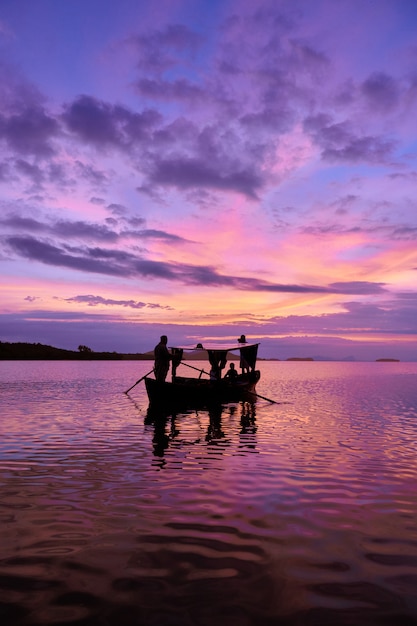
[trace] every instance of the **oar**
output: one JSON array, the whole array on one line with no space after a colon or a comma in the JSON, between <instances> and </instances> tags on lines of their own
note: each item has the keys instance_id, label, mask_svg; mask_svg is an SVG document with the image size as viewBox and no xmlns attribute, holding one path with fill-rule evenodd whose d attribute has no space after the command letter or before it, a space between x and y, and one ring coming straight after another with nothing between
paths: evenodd
<instances>
[{"instance_id":1,"label":"oar","mask_svg":"<svg viewBox=\"0 0 417 626\"><path fill-rule=\"evenodd\" d=\"M281 403L266 397L252 391L247 390L246 392L251 394L255 396L265 400L271 403L280 404L282 404Z\"/></svg>"},{"instance_id":2,"label":"oar","mask_svg":"<svg viewBox=\"0 0 417 626\"><path fill-rule=\"evenodd\" d=\"M139 383L148 376L152 373L154 372L154 367L152 370L143 376L137 381L127 390L123 393L127 394L132 389Z\"/></svg>"},{"instance_id":3,"label":"oar","mask_svg":"<svg viewBox=\"0 0 417 626\"><path fill-rule=\"evenodd\" d=\"M189 365L186 363L182 361L181 364L193 369L200 372L200 376L202 372L203 373L207 374L209 376L211 375L203 369L200 369L193 366Z\"/></svg>"}]
</instances>

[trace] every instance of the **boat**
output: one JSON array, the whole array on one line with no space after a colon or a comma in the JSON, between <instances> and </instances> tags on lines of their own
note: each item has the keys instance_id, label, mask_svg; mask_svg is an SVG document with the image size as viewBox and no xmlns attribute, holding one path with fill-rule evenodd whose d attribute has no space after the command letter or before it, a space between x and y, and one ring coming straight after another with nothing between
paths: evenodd
<instances>
[{"instance_id":1,"label":"boat","mask_svg":"<svg viewBox=\"0 0 417 626\"><path fill-rule=\"evenodd\" d=\"M194 347L169 347L172 357L172 381L159 381L147 375L144 379L149 401L151 407L201 407L232 402L237 402L243 399L252 399L256 396L255 389L260 377L260 371L255 368L259 343L242 342L243 334L237 344L218 345L198 344ZM239 352L241 371L233 379L223 375L227 361L228 353ZM194 358L208 359L210 370L200 369L185 362L184 355ZM199 372L199 376L184 376L176 374L180 365L190 368Z\"/></svg>"}]
</instances>

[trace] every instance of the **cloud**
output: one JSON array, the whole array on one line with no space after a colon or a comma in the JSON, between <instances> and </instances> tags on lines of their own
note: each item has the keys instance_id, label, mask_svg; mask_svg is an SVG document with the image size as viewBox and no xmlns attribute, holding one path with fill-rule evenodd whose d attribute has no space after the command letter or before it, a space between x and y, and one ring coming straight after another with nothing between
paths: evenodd
<instances>
[{"instance_id":1,"label":"cloud","mask_svg":"<svg viewBox=\"0 0 417 626\"><path fill-rule=\"evenodd\" d=\"M73 297L63 299L67 302L72 302L86 304L89 306L120 306L125 308L138 309L142 309L146 308L157 309L174 310L173 307L153 303L130 300L118 300L106 298L95 295L79 295Z\"/></svg>"},{"instance_id":2,"label":"cloud","mask_svg":"<svg viewBox=\"0 0 417 626\"><path fill-rule=\"evenodd\" d=\"M321 149L323 159L331 161L352 162L362 162L374 164L385 163L392 158L396 142L391 139L369 135L358 135L349 121L333 122L332 117L324 112L316 115L307 117L304 121L304 128L310 135Z\"/></svg>"},{"instance_id":3,"label":"cloud","mask_svg":"<svg viewBox=\"0 0 417 626\"><path fill-rule=\"evenodd\" d=\"M246 291L253 310L244 316L258 331L340 334L373 327L389 334L395 324L413 332L414 299L397 294L416 266L411 245L417 234L414 212L415 182L414 106L417 93L411 30L394 0L381 10L365 9L358 23L347 1L335 9L331 0L317 3L266 1L228 4L197 20L183 8L169 6L166 12L144 11L139 24L126 12L116 31L124 43L111 42L112 61L103 63L110 30L103 36L101 17L96 15L96 35L86 47L78 46L70 74L54 74L62 63L52 60L47 73L40 67L45 58L33 41L27 52L18 48L20 38L33 35L15 20L16 40L4 42L3 55L19 53L28 76L36 77L45 95L5 61L0 63L0 144L3 149L0 166L3 195L0 220L3 268L22 267L30 278L32 262L59 268L64 291L66 270L83 273L95 295L94 273L114 285L115 298L81 294L64 304L71 309L82 308L114 312L117 307L144 312L157 304L133 300L119 290L134 282L136 290L165 289L181 303L181 286L197 295L187 314L217 323L205 302L203 312L197 294L232 294L230 310ZM337 305L337 315L275 317L283 300L302 306L314 300L314 311ZM192 243L195 255L206 244L217 252L207 261L185 263L187 251L174 247ZM333 240L326 250L327 267L311 263L311 248ZM343 280L339 264L350 263L350 276L378 276L378 282ZM64 36L58 41L55 60L67 58L69 48ZM199 242L186 240L189 225L199 220ZM45 24L45 33L55 33L58 14ZM174 14L188 20L188 26L170 22ZM264 315L269 302L272 310L270 320ZM85 330L96 318L87 316ZM397 291L389 302L391 288Z\"/></svg>"},{"instance_id":4,"label":"cloud","mask_svg":"<svg viewBox=\"0 0 417 626\"><path fill-rule=\"evenodd\" d=\"M15 169L17 172L31 179L33 183L37 185L41 185L45 180L45 174L43 170L37 165L31 163L26 160L22 159L16 159L14 163Z\"/></svg>"},{"instance_id":5,"label":"cloud","mask_svg":"<svg viewBox=\"0 0 417 626\"><path fill-rule=\"evenodd\" d=\"M123 106L110 104L88 95L82 95L66 107L62 119L67 128L82 141L97 147L116 147L123 150L127 150L137 143L148 139L152 129L160 123L162 117L156 110L146 110L141 113L135 113Z\"/></svg>"},{"instance_id":6,"label":"cloud","mask_svg":"<svg viewBox=\"0 0 417 626\"><path fill-rule=\"evenodd\" d=\"M151 182L161 185L171 185L181 189L200 187L207 187L229 191L237 191L253 199L257 198L257 191L261 185L261 178L255 172L248 169L238 169L234 171L228 171L223 167L217 167L205 159L180 157L157 161L154 165L150 178Z\"/></svg>"},{"instance_id":7,"label":"cloud","mask_svg":"<svg viewBox=\"0 0 417 626\"><path fill-rule=\"evenodd\" d=\"M19 232L26 232L30 233L37 232L41 232L48 233L69 239L70 238L77 238L100 241L115 242L119 239L119 234L106 226L82 221L60 220L55 221L43 222L33 218L21 215L17 213L9 213L6 217L0 220L0 224Z\"/></svg>"},{"instance_id":8,"label":"cloud","mask_svg":"<svg viewBox=\"0 0 417 626\"><path fill-rule=\"evenodd\" d=\"M384 291L382 283L357 282L335 283L328 286L312 285L282 284L270 283L259 279L220 274L215 267L193 265L182 263L159 261L142 258L127 252L116 250L105 250L98 248L71 248L65 245L63 249L48 242L28 237L10 237L6 240L9 247L18 255L50 265L65 267L89 273L95 273L126 277L139 276L150 279L158 279L205 287L228 287L243 291L289 293L358 294L378 294Z\"/></svg>"},{"instance_id":9,"label":"cloud","mask_svg":"<svg viewBox=\"0 0 417 626\"><path fill-rule=\"evenodd\" d=\"M372 306L351 302L343 312L318 316L304 316L274 317L264 320L245 320L244 327L247 337L261 342L260 356L284 358L295 356L327 356L338 359L352 355L360 360L373 360L379 357L389 356L411 361L415 359L417 340L416 319L411 310L393 304L389 307ZM198 328L191 324L130 322L125 320L120 325L120 317L102 311L93 314L94 306L88 312L68 311L33 310L27 313L0 314L0 330L3 341L38 341L59 347L76 350L81 342L96 350L128 352L150 350L161 334L167 334L174 345L194 344L201 338L238 337L242 331L242 321L225 324L218 323L213 327L212 320L206 323L201 318ZM396 341L394 336L402 334L396 322L400 319L404 319L411 333L409 341ZM355 338L366 331L367 338L373 335L377 342L364 338L361 342L349 340L350 334ZM132 337L135 337L135 347L132 349ZM369 319L376 320L370 327Z\"/></svg>"},{"instance_id":10,"label":"cloud","mask_svg":"<svg viewBox=\"0 0 417 626\"><path fill-rule=\"evenodd\" d=\"M386 291L384 283L375 283L364 281L348 281L346 282L335 282L330 284L329 288L333 293L348 294L365 295L369 295L380 294Z\"/></svg>"},{"instance_id":11,"label":"cloud","mask_svg":"<svg viewBox=\"0 0 417 626\"><path fill-rule=\"evenodd\" d=\"M391 76L383 72L374 72L362 83L361 88L362 92L367 100L369 105L373 112L377 111L384 112L390 111L398 104L400 97L400 88L398 82Z\"/></svg>"},{"instance_id":12,"label":"cloud","mask_svg":"<svg viewBox=\"0 0 417 626\"><path fill-rule=\"evenodd\" d=\"M122 235L128 235L137 237L143 239L155 239L165 241L168 243L177 243L182 244L188 241L188 240L180 236L160 230L154 229L144 229L146 230L132 231L123 231Z\"/></svg>"},{"instance_id":13,"label":"cloud","mask_svg":"<svg viewBox=\"0 0 417 626\"><path fill-rule=\"evenodd\" d=\"M84 163L79 160L76 160L75 165L76 175L84 179L94 185L98 185L100 186L108 182L108 178L106 173L102 170L99 170L90 163Z\"/></svg>"},{"instance_id":14,"label":"cloud","mask_svg":"<svg viewBox=\"0 0 417 626\"><path fill-rule=\"evenodd\" d=\"M16 153L24 155L33 155L40 158L49 158L55 154L55 149L52 144L52 139L56 137L59 133L59 126L56 120L45 111L45 109L38 106L28 106L22 111L12 114L8 116L0 114L0 138L4 138L10 149Z\"/></svg>"},{"instance_id":15,"label":"cloud","mask_svg":"<svg viewBox=\"0 0 417 626\"><path fill-rule=\"evenodd\" d=\"M18 214L11 213L3 219L0 219L0 224L20 231L41 232L45 230L45 225L41 222L33 218L29 217L25 217Z\"/></svg>"},{"instance_id":16,"label":"cloud","mask_svg":"<svg viewBox=\"0 0 417 626\"><path fill-rule=\"evenodd\" d=\"M119 235L104 225L93 224L82 221L59 220L53 224L49 230L53 233L60 236L67 237L83 238L101 241L115 242L119 239Z\"/></svg>"},{"instance_id":17,"label":"cloud","mask_svg":"<svg viewBox=\"0 0 417 626\"><path fill-rule=\"evenodd\" d=\"M19 235L15 241L10 237L9 242L17 250L22 251L22 245L26 250L27 256L32 245L30 239L34 233L42 233L58 237L59 241L51 242L44 242L46 249L45 259L60 259L60 265L65 261L69 266L73 266L73 261L67 257L68 252L73 255L116 260L120 262L125 262L129 259L136 259L136 257L125 250L105 249L99 246L82 249L71 244L71 240L115 244L126 238L133 238L141 240L159 240L173 245L188 243L187 239L163 230L153 229L132 230L124 229L119 232L115 230L119 221L107 217L105 225L87 222L79 220L75 221L69 220L45 221L10 212L2 220L0 217L0 225ZM133 226L143 226L145 220L141 218L130 218L121 220ZM57 252L56 256L50 257L51 249L51 244ZM41 241L37 245L33 243L38 253L40 252ZM28 236L23 245L22 233ZM64 256L58 254L58 248L61 248Z\"/></svg>"},{"instance_id":18,"label":"cloud","mask_svg":"<svg viewBox=\"0 0 417 626\"><path fill-rule=\"evenodd\" d=\"M397 227L393 227L392 232L392 237L394 240L413 241L417 239L417 227L407 226L399 226Z\"/></svg>"},{"instance_id":19,"label":"cloud","mask_svg":"<svg viewBox=\"0 0 417 626\"><path fill-rule=\"evenodd\" d=\"M25 237L10 237L5 240L10 248L24 258L41 262L48 265L71 268L80 271L118 276L122 276L126 275L125 269L116 265L103 264L102 262L83 256L78 256L69 254L53 244L27 236Z\"/></svg>"},{"instance_id":20,"label":"cloud","mask_svg":"<svg viewBox=\"0 0 417 626\"><path fill-rule=\"evenodd\" d=\"M114 215L121 216L125 215L127 211L127 209L124 205L116 203L112 203L107 206L107 207ZM142 222L144 221L143 219Z\"/></svg>"},{"instance_id":21,"label":"cloud","mask_svg":"<svg viewBox=\"0 0 417 626\"><path fill-rule=\"evenodd\" d=\"M9 163L5 160L1 162L0 163L0 181L3 182L10 182L10 177L11 179L10 172L10 168Z\"/></svg>"}]
</instances>

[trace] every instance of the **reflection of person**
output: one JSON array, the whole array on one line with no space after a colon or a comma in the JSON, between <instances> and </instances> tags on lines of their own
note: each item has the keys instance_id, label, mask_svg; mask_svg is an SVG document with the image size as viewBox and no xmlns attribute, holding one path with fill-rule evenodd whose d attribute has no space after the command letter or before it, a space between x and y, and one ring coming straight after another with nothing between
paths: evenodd
<instances>
[{"instance_id":1,"label":"reflection of person","mask_svg":"<svg viewBox=\"0 0 417 626\"><path fill-rule=\"evenodd\" d=\"M224 378L228 378L231 382L234 382L236 379L238 375L238 374L235 368L235 364L232 362L229 367L229 369L226 373L224 377Z\"/></svg>"},{"instance_id":2,"label":"reflection of person","mask_svg":"<svg viewBox=\"0 0 417 626\"><path fill-rule=\"evenodd\" d=\"M164 335L160 336L160 341L154 349L155 363L155 377L158 382L164 382L168 373L169 367L169 363L172 358L168 350L167 345L168 338Z\"/></svg>"}]
</instances>

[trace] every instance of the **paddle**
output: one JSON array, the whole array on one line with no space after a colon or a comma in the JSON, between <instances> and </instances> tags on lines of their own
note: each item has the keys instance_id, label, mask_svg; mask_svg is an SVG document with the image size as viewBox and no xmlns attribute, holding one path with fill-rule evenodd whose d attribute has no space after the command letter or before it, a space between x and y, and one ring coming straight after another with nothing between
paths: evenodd
<instances>
[{"instance_id":1,"label":"paddle","mask_svg":"<svg viewBox=\"0 0 417 626\"><path fill-rule=\"evenodd\" d=\"M154 367L152 370L143 376L137 381L127 390L123 393L127 394L132 389L139 383L148 376L152 373L154 372Z\"/></svg>"},{"instance_id":2,"label":"paddle","mask_svg":"<svg viewBox=\"0 0 417 626\"><path fill-rule=\"evenodd\" d=\"M246 393L249 393L255 396L265 400L271 403L280 404L282 404L281 403L266 397L252 391L247 390Z\"/></svg>"},{"instance_id":3,"label":"paddle","mask_svg":"<svg viewBox=\"0 0 417 626\"><path fill-rule=\"evenodd\" d=\"M193 366L189 365L183 361L182 360L181 364L193 369L200 372L200 376L203 373L207 374L209 376L211 375L203 369L200 369Z\"/></svg>"}]
</instances>

